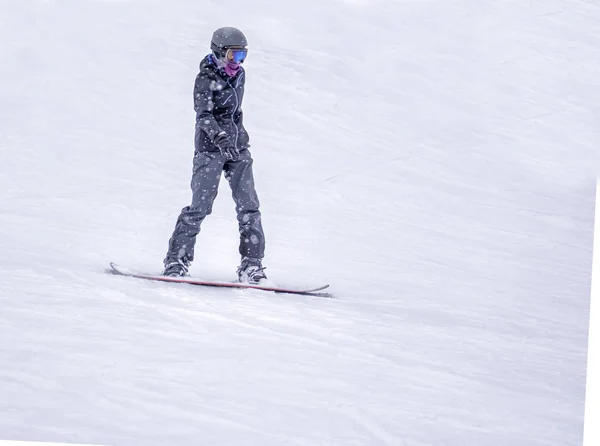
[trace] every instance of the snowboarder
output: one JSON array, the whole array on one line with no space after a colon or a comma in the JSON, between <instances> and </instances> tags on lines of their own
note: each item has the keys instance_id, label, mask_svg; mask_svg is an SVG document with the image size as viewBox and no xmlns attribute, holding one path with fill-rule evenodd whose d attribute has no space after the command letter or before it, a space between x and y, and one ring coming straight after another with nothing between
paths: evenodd
<instances>
[{"instance_id":1,"label":"snowboarder","mask_svg":"<svg viewBox=\"0 0 600 446\"><path fill-rule=\"evenodd\" d=\"M191 205L182 208L169 243L167 254L165 258L163 276L186 276L193 260L195 241L203 221L212 211L212 206L217 194L221 173L228 180L236 207L240 236L239 252L241 256L241 263L237 270L240 282L257 284L266 279L262 262L264 256L265 242L257 193L255 189L252 166L253 159L249 149L249 136L243 125L242 103L245 83L245 71L242 65L247 55L247 38L238 28L224 27L214 31L211 42L211 52L201 61L193 92L196 115L195 134L195 148L191 183L192 195Z\"/></svg>"}]
</instances>

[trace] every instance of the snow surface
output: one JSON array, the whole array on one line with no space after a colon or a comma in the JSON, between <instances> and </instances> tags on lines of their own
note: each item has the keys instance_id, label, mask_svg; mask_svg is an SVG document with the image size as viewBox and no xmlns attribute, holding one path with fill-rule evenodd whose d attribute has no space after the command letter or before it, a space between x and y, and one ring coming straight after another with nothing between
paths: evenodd
<instances>
[{"instance_id":1,"label":"snow surface","mask_svg":"<svg viewBox=\"0 0 600 446\"><path fill-rule=\"evenodd\" d=\"M595 185L600 166L600 3L594 0L428 0L396 1L153 0L105 1L0 0L0 249L0 435L1 439L127 445L287 445L501 446L578 445L582 444ZM188 203L193 141L192 86L214 28L227 25L242 27L250 42L244 110L251 141L267 239L266 273L279 284L331 284L335 300L145 282L104 274L110 261L157 273L179 210ZM224 181L212 215L205 221L192 274L209 278L233 278L238 261L236 224L232 200Z\"/></svg>"}]
</instances>

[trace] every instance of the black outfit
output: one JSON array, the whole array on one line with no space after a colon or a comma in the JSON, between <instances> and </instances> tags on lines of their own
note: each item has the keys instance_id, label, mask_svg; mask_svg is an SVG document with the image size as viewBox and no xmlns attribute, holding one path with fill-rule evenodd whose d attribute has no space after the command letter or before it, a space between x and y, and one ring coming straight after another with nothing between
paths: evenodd
<instances>
[{"instance_id":1,"label":"black outfit","mask_svg":"<svg viewBox=\"0 0 600 446\"><path fill-rule=\"evenodd\" d=\"M236 208L240 237L239 253L243 257L261 260L264 256L265 243L258 198L255 188L252 168L253 159L249 150L249 137L243 125L243 113L241 107L244 93L245 73L242 67L232 78L218 67L213 55L207 55L200 64L200 70L195 80L194 93L194 106L196 113L195 138L195 150L191 183L192 195L191 204L183 208L177 220L169 245L165 261L165 265L171 262L182 262L188 266L194 259L194 251L195 241L203 221L212 211L212 206L216 197L222 171L229 183ZM215 136L223 131L226 133L233 145L239 152L239 156L235 161L227 160L221 153L214 143Z\"/></svg>"}]
</instances>

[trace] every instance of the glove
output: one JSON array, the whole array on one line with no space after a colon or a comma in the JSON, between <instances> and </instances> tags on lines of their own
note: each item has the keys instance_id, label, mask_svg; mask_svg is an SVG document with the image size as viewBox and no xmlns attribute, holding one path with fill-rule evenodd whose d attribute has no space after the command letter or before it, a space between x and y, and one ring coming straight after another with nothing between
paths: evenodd
<instances>
[{"instance_id":1,"label":"glove","mask_svg":"<svg viewBox=\"0 0 600 446\"><path fill-rule=\"evenodd\" d=\"M225 131L221 131L216 135L214 139L214 143L219 150L222 156L223 156L228 160L236 161L239 155L239 151L236 149Z\"/></svg>"}]
</instances>

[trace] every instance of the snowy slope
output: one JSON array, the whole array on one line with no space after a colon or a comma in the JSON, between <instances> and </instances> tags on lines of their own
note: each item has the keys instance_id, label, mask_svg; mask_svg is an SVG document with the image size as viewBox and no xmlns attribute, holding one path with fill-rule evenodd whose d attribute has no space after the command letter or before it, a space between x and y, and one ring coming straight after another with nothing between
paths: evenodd
<instances>
[{"instance_id":1,"label":"snowy slope","mask_svg":"<svg viewBox=\"0 0 600 446\"><path fill-rule=\"evenodd\" d=\"M600 112L600 4L583 0L479 1L469 0L246 2L240 0L0 1L0 51L0 251L0 438L122 445L444 445L578 445L582 442L595 180L600 168L598 117ZM193 141L192 84L214 28L226 25L240 26L250 40L245 117L250 135L267 239L267 274L279 283L332 283L333 300L146 283L104 274L109 260L158 272L178 211L188 203ZM224 182L213 213L202 228L193 274L231 279L238 261L236 224L232 202Z\"/></svg>"}]
</instances>

